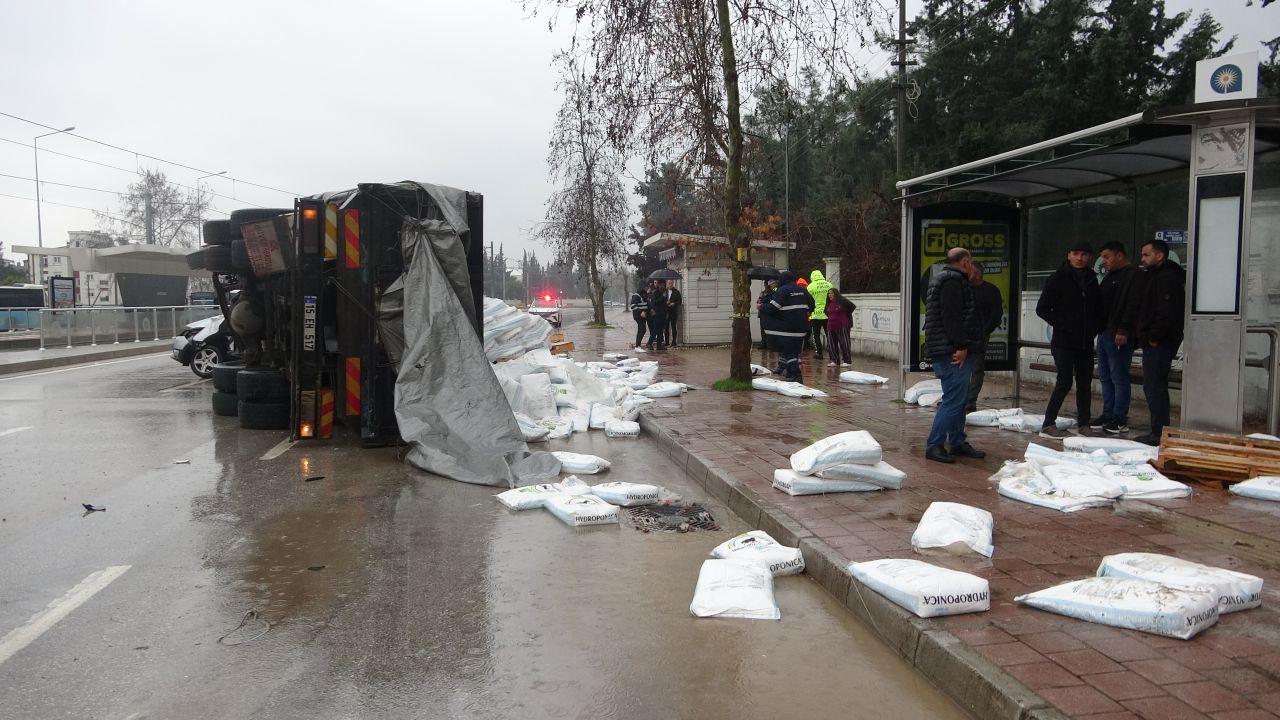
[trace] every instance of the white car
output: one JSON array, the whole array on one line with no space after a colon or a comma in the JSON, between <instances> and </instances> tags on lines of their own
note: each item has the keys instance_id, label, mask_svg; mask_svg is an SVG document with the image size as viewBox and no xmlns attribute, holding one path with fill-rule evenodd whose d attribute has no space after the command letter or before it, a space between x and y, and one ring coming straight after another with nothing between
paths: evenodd
<instances>
[{"instance_id":1,"label":"white car","mask_svg":"<svg viewBox=\"0 0 1280 720\"><path fill-rule=\"evenodd\" d=\"M547 320L553 327L557 328L561 327L562 321L561 309L560 308L550 304L539 305L535 303L528 307L527 312Z\"/></svg>"}]
</instances>

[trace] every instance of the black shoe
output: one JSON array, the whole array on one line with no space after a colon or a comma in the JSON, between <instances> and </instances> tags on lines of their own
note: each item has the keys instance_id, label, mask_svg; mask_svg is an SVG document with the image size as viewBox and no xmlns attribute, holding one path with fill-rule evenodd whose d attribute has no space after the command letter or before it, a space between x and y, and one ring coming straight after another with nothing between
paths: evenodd
<instances>
[{"instance_id":1,"label":"black shoe","mask_svg":"<svg viewBox=\"0 0 1280 720\"><path fill-rule=\"evenodd\" d=\"M940 446L927 448L925 455L926 459L947 464L951 464L955 462L955 457Z\"/></svg>"},{"instance_id":2,"label":"black shoe","mask_svg":"<svg viewBox=\"0 0 1280 720\"><path fill-rule=\"evenodd\" d=\"M1104 427L1105 432L1112 434L1121 434L1129 432L1129 427L1126 421L1118 420L1113 420Z\"/></svg>"},{"instance_id":3,"label":"black shoe","mask_svg":"<svg viewBox=\"0 0 1280 720\"><path fill-rule=\"evenodd\" d=\"M973 447L972 445L967 442L960 445L951 447L950 454L954 456L981 459L986 457L986 453Z\"/></svg>"},{"instance_id":4,"label":"black shoe","mask_svg":"<svg viewBox=\"0 0 1280 720\"><path fill-rule=\"evenodd\" d=\"M1088 423L1087 426L1091 429L1096 431L1105 429L1107 425L1112 423L1114 419L1104 416L1102 416Z\"/></svg>"},{"instance_id":5,"label":"black shoe","mask_svg":"<svg viewBox=\"0 0 1280 720\"><path fill-rule=\"evenodd\" d=\"M1152 433L1148 433L1132 439L1137 440L1135 441L1151 446L1160 446L1160 437Z\"/></svg>"}]
</instances>

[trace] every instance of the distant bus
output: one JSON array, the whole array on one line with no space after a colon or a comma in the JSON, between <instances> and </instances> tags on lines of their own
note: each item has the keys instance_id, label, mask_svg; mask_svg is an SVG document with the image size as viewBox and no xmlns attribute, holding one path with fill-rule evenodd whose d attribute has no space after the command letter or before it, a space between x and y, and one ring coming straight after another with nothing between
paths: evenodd
<instances>
[{"instance_id":1,"label":"distant bus","mask_svg":"<svg viewBox=\"0 0 1280 720\"><path fill-rule=\"evenodd\" d=\"M40 327L40 309L46 306L45 292L43 287L38 285L13 285L9 286L0 286L0 332L37 329Z\"/></svg>"}]
</instances>

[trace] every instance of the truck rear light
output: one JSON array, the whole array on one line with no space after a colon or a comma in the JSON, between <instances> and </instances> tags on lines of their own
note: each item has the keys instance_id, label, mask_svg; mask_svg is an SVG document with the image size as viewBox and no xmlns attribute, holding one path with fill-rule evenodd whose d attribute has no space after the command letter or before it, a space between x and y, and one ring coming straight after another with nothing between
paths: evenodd
<instances>
[{"instance_id":1,"label":"truck rear light","mask_svg":"<svg viewBox=\"0 0 1280 720\"><path fill-rule=\"evenodd\" d=\"M308 207L303 209L303 218L306 220L315 220L318 216L318 212L316 208L312 207Z\"/></svg>"},{"instance_id":2,"label":"truck rear light","mask_svg":"<svg viewBox=\"0 0 1280 720\"><path fill-rule=\"evenodd\" d=\"M314 429L312 424L308 422L304 422L300 424L299 433L299 437L306 438L310 438L314 436Z\"/></svg>"}]
</instances>

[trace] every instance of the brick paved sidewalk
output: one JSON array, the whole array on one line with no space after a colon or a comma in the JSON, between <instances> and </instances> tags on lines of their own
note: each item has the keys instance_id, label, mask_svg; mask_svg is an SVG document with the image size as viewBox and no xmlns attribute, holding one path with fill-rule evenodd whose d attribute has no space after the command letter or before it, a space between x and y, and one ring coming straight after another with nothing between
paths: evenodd
<instances>
[{"instance_id":1,"label":"brick paved sidewalk","mask_svg":"<svg viewBox=\"0 0 1280 720\"><path fill-rule=\"evenodd\" d=\"M898 403L895 365L857 357L854 368L894 378L885 387L839 385L835 368L805 366L808 384L831 393L827 399L801 400L763 392L717 393L709 384L727 375L728 349L679 349L648 357L661 363L660 379L685 382L696 388L683 397L661 400L646 413L646 422L673 451L687 456L687 472L714 475L739 496L729 504L831 556L831 565L841 568L849 561L914 556L909 540L923 511L934 501L960 502L989 510L995 516L994 558L925 558L930 562L979 575L991 582L992 606L988 613L924 620L882 608L882 601L843 574L818 578L921 670L945 686L947 670L926 667L925 648L943 648L953 657L984 657L999 668L989 684L1009 695L1010 717L1045 716L1025 697L1027 689L1068 716L1078 718L1211 718L1237 720L1280 717L1280 633L1274 589L1280 581L1280 505L1238 498L1225 492L1196 487L1193 496L1184 500L1136 502L1066 514L1000 497L989 478L1005 459L1020 458L1029 440L1049 444L1033 435L983 428L970 429L971 443L989 453L986 460L943 465L923 460L924 443L934 411ZM1094 574L1102 555L1128 551L1158 552L1259 575L1266 579L1263 608L1225 615L1217 625L1188 642L1079 621L1013 604L1013 596ZM885 460L908 474L903 490L792 498L771 488L773 469L788 466L791 453L825 436L852 429L868 429L884 447ZM571 328L580 359L600 350L628 352L629 321L608 332ZM974 713L981 703L966 703L964 687L943 687ZM773 358L755 350L753 362L772 367ZM968 681L986 672L979 666Z\"/></svg>"}]
</instances>

